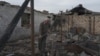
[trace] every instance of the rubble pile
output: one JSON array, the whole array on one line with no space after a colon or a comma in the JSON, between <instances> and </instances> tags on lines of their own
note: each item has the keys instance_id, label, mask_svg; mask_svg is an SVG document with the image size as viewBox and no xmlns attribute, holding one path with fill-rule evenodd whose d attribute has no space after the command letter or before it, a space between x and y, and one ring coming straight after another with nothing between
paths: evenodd
<instances>
[{"instance_id":1,"label":"rubble pile","mask_svg":"<svg viewBox=\"0 0 100 56\"><path fill-rule=\"evenodd\" d=\"M66 55L72 56L76 55L76 54L72 52L68 52L68 51L69 50L65 49L65 45L72 44L76 42L77 44L78 42L78 41L83 43L83 42L87 40L91 40L91 41L99 43L99 36L94 36L90 37L92 36L86 33L80 36L78 35L72 36L71 37L72 33L64 33L62 37L62 41L63 39L62 43L60 42L61 36L59 33L51 33L50 35L49 33L46 41L46 48L48 56L68 56ZM25 38L27 39L22 39L11 41L9 41L6 45L4 49L0 54L0 56L31 56L31 50L32 52L31 47L31 42L30 38ZM35 52L36 54L39 53L38 46L38 38L41 36L36 36L35 39ZM83 50L80 54L80 56L85 55L89 55L87 54L86 54Z\"/></svg>"},{"instance_id":2,"label":"rubble pile","mask_svg":"<svg viewBox=\"0 0 100 56\"><path fill-rule=\"evenodd\" d=\"M80 47L85 47L85 49L87 48L92 49L94 49L90 52L92 52L92 51L96 53L94 54L89 53L92 55L100 55L98 54L99 52L100 45L99 47L100 44L98 43L100 43L99 38L99 36L95 36L91 35L86 32L87 33L85 33L81 35L76 35L72 36L72 33L69 33L65 34L66 36L63 35L63 39L62 37L63 42L62 43L58 41L62 38L61 37L60 34L54 34L54 33L50 35L49 36L47 39L47 49L48 47L47 51L49 48L49 51L48 51L50 54L50 56L56 56L54 55L59 56L67 56L67 55L71 56L72 54L77 56L78 55L73 52L75 51L67 52L69 51L65 49L64 46L68 45L67 46L67 47L70 46L69 48L71 48L70 50L78 50L78 52L80 51L78 49L80 48L77 49L77 45L78 43ZM82 49L80 53L80 56L88 55L90 55L85 53L87 52L84 52L88 50L85 50ZM96 44L92 44L92 42L94 43ZM71 47L70 45L72 45L72 48ZM89 43L90 41L90 45ZM75 47L73 47L74 45ZM76 47L76 49L74 48ZM95 49L96 47L96 51ZM83 45L84 44L86 45Z\"/></svg>"},{"instance_id":3,"label":"rubble pile","mask_svg":"<svg viewBox=\"0 0 100 56\"><path fill-rule=\"evenodd\" d=\"M31 42L30 38L25 38L27 39L23 39L11 41L7 43L4 49L0 54L0 56L31 56L31 50L32 52L31 47ZM35 49L37 49L37 42L35 42Z\"/></svg>"}]
</instances>

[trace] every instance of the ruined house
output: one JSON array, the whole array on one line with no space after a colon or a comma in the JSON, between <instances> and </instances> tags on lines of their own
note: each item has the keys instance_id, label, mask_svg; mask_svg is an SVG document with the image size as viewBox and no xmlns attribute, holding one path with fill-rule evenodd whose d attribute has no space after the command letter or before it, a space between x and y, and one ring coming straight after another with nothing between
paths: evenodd
<instances>
[{"instance_id":1,"label":"ruined house","mask_svg":"<svg viewBox=\"0 0 100 56\"><path fill-rule=\"evenodd\" d=\"M82 27L86 29L86 31L92 34L100 34L100 12L95 12L86 8L81 5L83 4L81 4L77 6L68 11L68 10L65 12L63 12L63 18L65 18L67 22L66 25L67 25L66 29L67 27L67 30L71 28L72 27Z\"/></svg>"},{"instance_id":2,"label":"ruined house","mask_svg":"<svg viewBox=\"0 0 100 56\"><path fill-rule=\"evenodd\" d=\"M0 39L3 34L4 34L5 30L9 24L12 20L13 18L16 14L20 7L21 6L16 5L12 5L9 3L4 1L0 1ZM16 39L25 37L29 37L30 35L30 9L28 6L25 10L23 15L20 19L14 31L13 32L12 37L11 35L11 39ZM35 23L34 21L35 27L35 34L39 34L39 25L43 20L47 19L47 16L50 15L48 12L44 12L46 13L40 11L34 10L34 17Z\"/></svg>"}]
</instances>

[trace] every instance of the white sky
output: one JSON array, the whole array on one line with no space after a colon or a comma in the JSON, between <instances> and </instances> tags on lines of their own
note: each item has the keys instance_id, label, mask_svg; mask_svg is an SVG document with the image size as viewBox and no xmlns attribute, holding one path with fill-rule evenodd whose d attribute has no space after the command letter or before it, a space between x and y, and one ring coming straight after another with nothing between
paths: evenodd
<instances>
[{"instance_id":1,"label":"white sky","mask_svg":"<svg viewBox=\"0 0 100 56\"><path fill-rule=\"evenodd\" d=\"M100 3L100 0L34 0L34 6L36 10L38 10L43 11L41 10L46 10L50 12L55 13L59 12L61 10L65 11L66 9L70 9L78 5L79 4L83 4L84 7L88 9L93 11L100 12L100 5L99 7ZM23 0L0 0L1 1L6 1L12 4L16 5L20 5L25 1Z\"/></svg>"}]
</instances>

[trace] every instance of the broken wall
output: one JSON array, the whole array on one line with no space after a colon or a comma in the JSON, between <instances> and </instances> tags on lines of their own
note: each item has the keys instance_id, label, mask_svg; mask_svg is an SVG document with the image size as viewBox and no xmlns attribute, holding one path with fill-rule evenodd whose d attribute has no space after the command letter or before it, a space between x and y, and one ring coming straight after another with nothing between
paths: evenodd
<instances>
[{"instance_id":1,"label":"broken wall","mask_svg":"<svg viewBox=\"0 0 100 56\"><path fill-rule=\"evenodd\" d=\"M4 34L5 30L12 20L18 11L19 10L20 6L17 6L17 5L5 5L5 6L2 6L0 5L0 39L2 35ZM16 27L15 27L15 30L14 30L10 40L21 39L21 38L29 37L30 36L30 26L28 28L27 27L23 27L21 26L22 24L21 25L22 21L21 21L22 17L20 19ZM39 27L41 22L42 22L47 19L47 17L49 14L45 14L39 11L36 11L34 10L34 24L35 26L34 27L36 28L34 30L35 30L35 34L39 34ZM27 14L30 14L30 8L26 8L26 10L24 11L25 14L27 13ZM29 21L29 24L31 21ZM50 15L51 16L51 15ZM30 20L30 19L29 19Z\"/></svg>"},{"instance_id":2,"label":"broken wall","mask_svg":"<svg viewBox=\"0 0 100 56\"><path fill-rule=\"evenodd\" d=\"M88 33L90 29L89 26L90 28L89 21L89 16L91 19L91 33L93 33L93 26L94 16L95 18L95 34L100 34L100 15L94 15L96 16L88 15L70 15L68 16L63 16L67 19L65 20L69 20L69 25L69 28L73 26L74 28L74 26L77 27L82 27L86 29ZM68 26L67 24L68 24L68 22L66 25ZM66 28L68 28L67 26Z\"/></svg>"},{"instance_id":3,"label":"broken wall","mask_svg":"<svg viewBox=\"0 0 100 56\"><path fill-rule=\"evenodd\" d=\"M19 9L19 7L13 7L9 5L8 7L8 5L6 6L7 5L3 6L0 5L0 39L3 34L4 34L5 30L12 20L18 11ZM16 39L29 36L30 34L30 30L28 29L22 28L21 25L21 19L20 19L14 31L13 32L13 33L10 39Z\"/></svg>"}]
</instances>

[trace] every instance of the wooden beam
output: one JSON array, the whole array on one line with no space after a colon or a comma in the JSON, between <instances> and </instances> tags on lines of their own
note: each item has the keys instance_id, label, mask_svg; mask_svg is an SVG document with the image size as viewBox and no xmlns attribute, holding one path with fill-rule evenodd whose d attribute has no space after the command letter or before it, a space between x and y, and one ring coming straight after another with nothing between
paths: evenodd
<instances>
[{"instance_id":1,"label":"wooden beam","mask_svg":"<svg viewBox=\"0 0 100 56\"><path fill-rule=\"evenodd\" d=\"M31 17L30 15L31 21L30 20L31 24L31 44L32 52L32 56L35 56L35 42L34 29L34 13L33 4L33 0L31 0L30 4L31 8Z\"/></svg>"},{"instance_id":2,"label":"wooden beam","mask_svg":"<svg viewBox=\"0 0 100 56\"><path fill-rule=\"evenodd\" d=\"M62 29L62 23L63 15L62 14L63 12L61 10L61 19L60 17L61 21L60 20L61 28L60 32L61 36L61 43L62 41L62 32L63 34Z\"/></svg>"},{"instance_id":3,"label":"wooden beam","mask_svg":"<svg viewBox=\"0 0 100 56\"><path fill-rule=\"evenodd\" d=\"M95 36L95 15L93 18L93 33Z\"/></svg>"},{"instance_id":4,"label":"wooden beam","mask_svg":"<svg viewBox=\"0 0 100 56\"><path fill-rule=\"evenodd\" d=\"M72 19L71 24L72 24L71 27L73 27L74 22L73 21L74 15L72 15Z\"/></svg>"},{"instance_id":5,"label":"wooden beam","mask_svg":"<svg viewBox=\"0 0 100 56\"><path fill-rule=\"evenodd\" d=\"M21 7L17 13L14 17L13 19L7 27L4 34L3 34L1 39L0 40L0 53L2 51L5 46L6 42L7 43L11 36L20 18L23 14L25 10L25 9L27 6L29 2L29 0L25 0Z\"/></svg>"},{"instance_id":6,"label":"wooden beam","mask_svg":"<svg viewBox=\"0 0 100 56\"><path fill-rule=\"evenodd\" d=\"M89 32L91 35L91 17L89 15Z\"/></svg>"}]
</instances>

